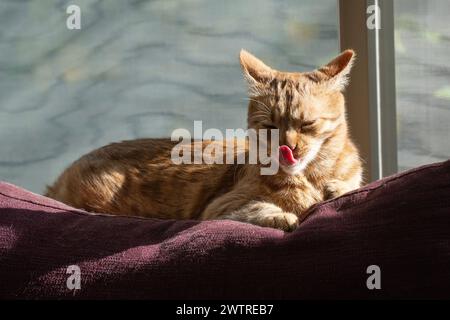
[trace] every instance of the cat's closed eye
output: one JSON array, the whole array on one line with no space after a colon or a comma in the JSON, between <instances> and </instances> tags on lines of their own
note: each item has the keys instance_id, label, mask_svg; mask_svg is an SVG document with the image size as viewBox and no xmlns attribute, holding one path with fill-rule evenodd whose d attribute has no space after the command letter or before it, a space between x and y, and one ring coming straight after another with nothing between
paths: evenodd
<instances>
[{"instance_id":1,"label":"cat's closed eye","mask_svg":"<svg viewBox=\"0 0 450 320\"><path fill-rule=\"evenodd\" d=\"M310 121L305 121L301 123L300 128L304 130L312 129L316 123L316 121L314 120Z\"/></svg>"}]
</instances>

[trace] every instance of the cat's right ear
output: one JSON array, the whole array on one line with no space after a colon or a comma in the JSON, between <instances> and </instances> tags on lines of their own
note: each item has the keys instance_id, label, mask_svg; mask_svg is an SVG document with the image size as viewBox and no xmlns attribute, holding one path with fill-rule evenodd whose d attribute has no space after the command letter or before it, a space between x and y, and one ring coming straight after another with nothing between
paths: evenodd
<instances>
[{"instance_id":1,"label":"cat's right ear","mask_svg":"<svg viewBox=\"0 0 450 320\"><path fill-rule=\"evenodd\" d=\"M245 50L242 49L240 52L240 62L243 72L244 77L248 84L249 88L249 94L252 96L258 96L263 95L270 82L274 77L274 70L266 65L260 60Z\"/></svg>"},{"instance_id":2,"label":"cat's right ear","mask_svg":"<svg viewBox=\"0 0 450 320\"><path fill-rule=\"evenodd\" d=\"M323 66L317 70L323 81L329 88L339 90L343 90L348 83L349 74L355 59L355 53L352 49L348 49L343 52L327 64Z\"/></svg>"}]
</instances>

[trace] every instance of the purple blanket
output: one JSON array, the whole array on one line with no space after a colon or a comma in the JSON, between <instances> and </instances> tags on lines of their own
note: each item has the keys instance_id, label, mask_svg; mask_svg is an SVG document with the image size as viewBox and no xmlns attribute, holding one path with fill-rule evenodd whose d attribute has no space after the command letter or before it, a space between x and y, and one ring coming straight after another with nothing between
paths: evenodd
<instances>
[{"instance_id":1,"label":"purple blanket","mask_svg":"<svg viewBox=\"0 0 450 320\"><path fill-rule=\"evenodd\" d=\"M422 167L381 180L333 200L316 205L307 219L296 231L289 233L232 221L176 221L89 214L6 183L0 183L0 298L82 299L89 298L208 299L240 299L387 298L450 298L450 161ZM381 289L368 289L367 282L376 283ZM376 273L378 280L367 280ZM379 267L378 271L368 268L373 265Z\"/></svg>"}]
</instances>

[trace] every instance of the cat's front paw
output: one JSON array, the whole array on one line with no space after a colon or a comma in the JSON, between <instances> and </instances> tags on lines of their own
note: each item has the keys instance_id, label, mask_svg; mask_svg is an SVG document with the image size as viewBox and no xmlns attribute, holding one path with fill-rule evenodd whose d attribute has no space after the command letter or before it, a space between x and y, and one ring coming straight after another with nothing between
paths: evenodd
<instances>
[{"instance_id":1,"label":"cat's front paw","mask_svg":"<svg viewBox=\"0 0 450 320\"><path fill-rule=\"evenodd\" d=\"M328 183L325 187L324 193L325 199L333 199L345 193L350 189L345 183L345 182L338 180L332 180L328 182Z\"/></svg>"},{"instance_id":2,"label":"cat's front paw","mask_svg":"<svg viewBox=\"0 0 450 320\"><path fill-rule=\"evenodd\" d=\"M286 231L293 231L298 227L299 223L299 219L295 214L286 212L281 212L279 213L265 214L260 217L258 224L262 226L280 229Z\"/></svg>"}]
</instances>

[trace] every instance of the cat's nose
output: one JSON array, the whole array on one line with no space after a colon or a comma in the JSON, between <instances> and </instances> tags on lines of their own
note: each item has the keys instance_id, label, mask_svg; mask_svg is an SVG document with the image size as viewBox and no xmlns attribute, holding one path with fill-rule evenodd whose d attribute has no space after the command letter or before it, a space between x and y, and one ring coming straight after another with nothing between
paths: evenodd
<instances>
[{"instance_id":1,"label":"cat's nose","mask_svg":"<svg viewBox=\"0 0 450 320\"><path fill-rule=\"evenodd\" d=\"M285 141L287 146L292 150L295 150L297 143L297 133L293 130L288 130L286 133L286 137Z\"/></svg>"},{"instance_id":2,"label":"cat's nose","mask_svg":"<svg viewBox=\"0 0 450 320\"><path fill-rule=\"evenodd\" d=\"M290 140L288 139L284 141L284 145L288 146L293 152L296 148L296 143L292 141L288 141Z\"/></svg>"}]
</instances>

